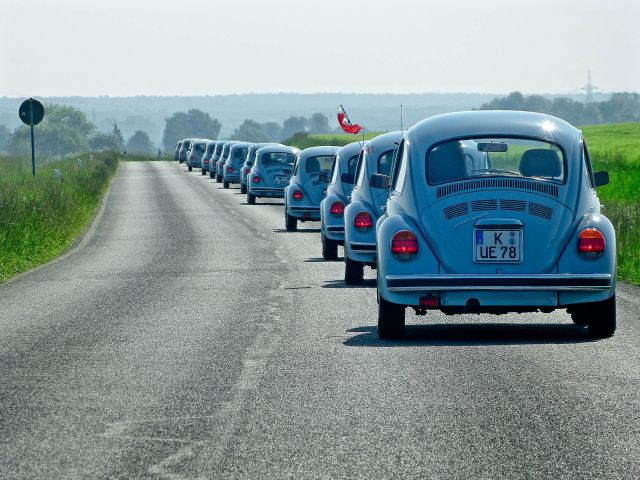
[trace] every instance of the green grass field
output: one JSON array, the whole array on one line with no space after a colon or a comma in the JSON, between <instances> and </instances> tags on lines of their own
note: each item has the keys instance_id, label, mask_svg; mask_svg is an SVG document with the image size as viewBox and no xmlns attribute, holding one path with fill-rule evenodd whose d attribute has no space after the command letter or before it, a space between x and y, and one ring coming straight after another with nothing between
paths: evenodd
<instances>
[{"instance_id":1,"label":"green grass field","mask_svg":"<svg viewBox=\"0 0 640 480\"><path fill-rule=\"evenodd\" d=\"M349 134L296 134L288 139L283 141L284 144L303 149L315 146L331 145L332 146L343 146L356 141L362 141L362 135L357 136ZM381 132L370 132L364 134L364 139L368 140L381 134Z\"/></svg>"},{"instance_id":2,"label":"green grass field","mask_svg":"<svg viewBox=\"0 0 640 480\"><path fill-rule=\"evenodd\" d=\"M114 153L106 152L92 155L86 154L63 160L37 165L37 176L32 178L30 159L25 157L0 157L0 283L17 274L53 259L69 248L84 230L94 216L109 182L117 170L118 158Z\"/></svg>"}]
</instances>

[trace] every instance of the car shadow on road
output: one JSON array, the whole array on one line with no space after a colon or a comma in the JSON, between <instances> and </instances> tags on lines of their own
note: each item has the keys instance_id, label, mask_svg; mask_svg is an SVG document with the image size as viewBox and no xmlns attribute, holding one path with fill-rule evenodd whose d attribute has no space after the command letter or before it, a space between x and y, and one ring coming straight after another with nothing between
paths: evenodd
<instances>
[{"instance_id":1,"label":"car shadow on road","mask_svg":"<svg viewBox=\"0 0 640 480\"><path fill-rule=\"evenodd\" d=\"M337 257L336 259L332 260L327 260L321 257L310 257L306 259L302 262L309 263L327 263L344 262L344 258L342 257Z\"/></svg>"},{"instance_id":2,"label":"car shadow on road","mask_svg":"<svg viewBox=\"0 0 640 480\"><path fill-rule=\"evenodd\" d=\"M321 229L312 229L306 228L308 229L303 229L299 228L294 231L290 232L283 228L281 229L273 229L274 234L275 233L289 233L293 234L298 233L319 233Z\"/></svg>"},{"instance_id":3,"label":"car shadow on road","mask_svg":"<svg viewBox=\"0 0 640 480\"><path fill-rule=\"evenodd\" d=\"M422 346L427 347L460 346L524 345L549 344L573 344L586 343L595 341L587 332L586 328L570 324L522 324L489 323L485 324L461 324L407 325L403 339L387 340L381 339L378 335L376 326L364 326L347 330L347 332L357 334L344 341L344 345L354 347L409 347Z\"/></svg>"},{"instance_id":4,"label":"car shadow on road","mask_svg":"<svg viewBox=\"0 0 640 480\"><path fill-rule=\"evenodd\" d=\"M246 205L253 206L271 205L282 206L283 204L284 203L268 202L263 202L257 203L250 205L250 204L246 202L243 202L239 205L248 206Z\"/></svg>"},{"instance_id":5,"label":"car shadow on road","mask_svg":"<svg viewBox=\"0 0 640 480\"><path fill-rule=\"evenodd\" d=\"M342 288L346 289L361 288L376 288L376 279L365 279L362 284L353 285L349 285L344 282L344 280L330 280L320 287L324 288Z\"/></svg>"}]
</instances>

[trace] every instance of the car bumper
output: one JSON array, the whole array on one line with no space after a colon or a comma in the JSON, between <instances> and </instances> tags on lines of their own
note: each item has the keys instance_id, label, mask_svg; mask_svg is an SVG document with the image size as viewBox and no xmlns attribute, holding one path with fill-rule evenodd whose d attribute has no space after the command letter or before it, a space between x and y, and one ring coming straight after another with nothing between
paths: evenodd
<instances>
[{"instance_id":1,"label":"car bumper","mask_svg":"<svg viewBox=\"0 0 640 480\"><path fill-rule=\"evenodd\" d=\"M549 274L527 275L489 275L477 276L444 274L442 275L386 275L385 279L387 289L392 292L457 291L506 291L606 291L612 288L614 280L612 274Z\"/></svg>"},{"instance_id":2,"label":"car bumper","mask_svg":"<svg viewBox=\"0 0 640 480\"><path fill-rule=\"evenodd\" d=\"M282 198L284 197L284 188L255 187L251 187L249 193L257 197Z\"/></svg>"},{"instance_id":3,"label":"car bumper","mask_svg":"<svg viewBox=\"0 0 640 480\"><path fill-rule=\"evenodd\" d=\"M320 207L312 206L288 206L287 213L291 216L301 219L306 220L320 220Z\"/></svg>"},{"instance_id":4,"label":"car bumper","mask_svg":"<svg viewBox=\"0 0 640 480\"><path fill-rule=\"evenodd\" d=\"M226 175L222 178L224 178L224 180L230 183L240 183L240 179L239 175Z\"/></svg>"},{"instance_id":5,"label":"car bumper","mask_svg":"<svg viewBox=\"0 0 640 480\"><path fill-rule=\"evenodd\" d=\"M324 229L325 231L325 237L331 240L343 242L344 240L344 225L325 225Z\"/></svg>"}]
</instances>

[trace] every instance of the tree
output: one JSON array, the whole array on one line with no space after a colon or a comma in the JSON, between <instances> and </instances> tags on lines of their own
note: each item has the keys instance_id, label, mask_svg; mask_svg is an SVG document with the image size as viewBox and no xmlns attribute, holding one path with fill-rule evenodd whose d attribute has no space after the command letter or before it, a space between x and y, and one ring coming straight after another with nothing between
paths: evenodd
<instances>
[{"instance_id":1,"label":"tree","mask_svg":"<svg viewBox=\"0 0 640 480\"><path fill-rule=\"evenodd\" d=\"M174 113L170 118L165 119L165 126L162 142L166 150L172 150L175 146L176 142L185 138L202 138L217 139L219 136L221 125L217 119L212 119L209 114L197 109L191 109L187 113L179 112Z\"/></svg>"},{"instance_id":2,"label":"tree","mask_svg":"<svg viewBox=\"0 0 640 480\"><path fill-rule=\"evenodd\" d=\"M11 132L7 126L3 124L1 125L0 126L0 152L6 152L8 147L11 136Z\"/></svg>"},{"instance_id":3,"label":"tree","mask_svg":"<svg viewBox=\"0 0 640 480\"><path fill-rule=\"evenodd\" d=\"M285 120L283 124L281 135L282 139L286 139L292 136L293 134L307 131L307 119L302 116L298 117L292 116Z\"/></svg>"},{"instance_id":4,"label":"tree","mask_svg":"<svg viewBox=\"0 0 640 480\"><path fill-rule=\"evenodd\" d=\"M137 130L128 140L126 145L126 149L128 153L136 154L141 155L151 155L153 150L153 146L147 133L141 130Z\"/></svg>"},{"instance_id":5,"label":"tree","mask_svg":"<svg viewBox=\"0 0 640 480\"><path fill-rule=\"evenodd\" d=\"M121 138L116 135L112 133L98 132L92 136L89 140L90 145L93 150L110 150L120 152L123 150L123 143Z\"/></svg>"},{"instance_id":6,"label":"tree","mask_svg":"<svg viewBox=\"0 0 640 480\"><path fill-rule=\"evenodd\" d=\"M310 118L308 123L309 125L309 131L312 133L328 133L330 130L329 121L328 117L318 112L313 114Z\"/></svg>"},{"instance_id":7,"label":"tree","mask_svg":"<svg viewBox=\"0 0 640 480\"><path fill-rule=\"evenodd\" d=\"M261 124L255 121L247 119L233 132L233 138L236 140L242 140L257 143L263 143L268 141L268 138L263 129Z\"/></svg>"},{"instance_id":8,"label":"tree","mask_svg":"<svg viewBox=\"0 0 640 480\"><path fill-rule=\"evenodd\" d=\"M261 124L263 130L269 142L279 142L282 138L281 134L282 132L282 126L276 122L268 122Z\"/></svg>"}]
</instances>

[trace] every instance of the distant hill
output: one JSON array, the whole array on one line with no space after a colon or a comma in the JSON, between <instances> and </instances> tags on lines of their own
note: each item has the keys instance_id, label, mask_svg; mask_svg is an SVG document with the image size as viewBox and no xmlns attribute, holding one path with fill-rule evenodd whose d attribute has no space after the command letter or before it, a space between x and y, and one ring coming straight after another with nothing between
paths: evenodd
<instances>
[{"instance_id":1,"label":"distant hill","mask_svg":"<svg viewBox=\"0 0 640 480\"><path fill-rule=\"evenodd\" d=\"M116 122L126 138L139 129L147 132L152 142L159 146L164 126L164 120L176 112L196 108L208 113L222 123L221 136L229 136L246 118L262 122L272 121L281 122L291 116L309 116L318 111L328 116L336 127L335 113L339 104L344 105L353 121L360 123L369 131L388 131L400 128L400 104L404 104L404 120L405 128L428 116L440 113L477 108L501 94L449 93L405 94L376 94L330 93L308 94L277 93L273 94L245 94L195 97L159 97L145 96L123 97L36 97L41 101L75 106L85 112L90 120L102 131L110 131ZM17 113L19 105L24 99L0 97L0 125L4 124L12 129L19 125Z\"/></svg>"}]
</instances>

